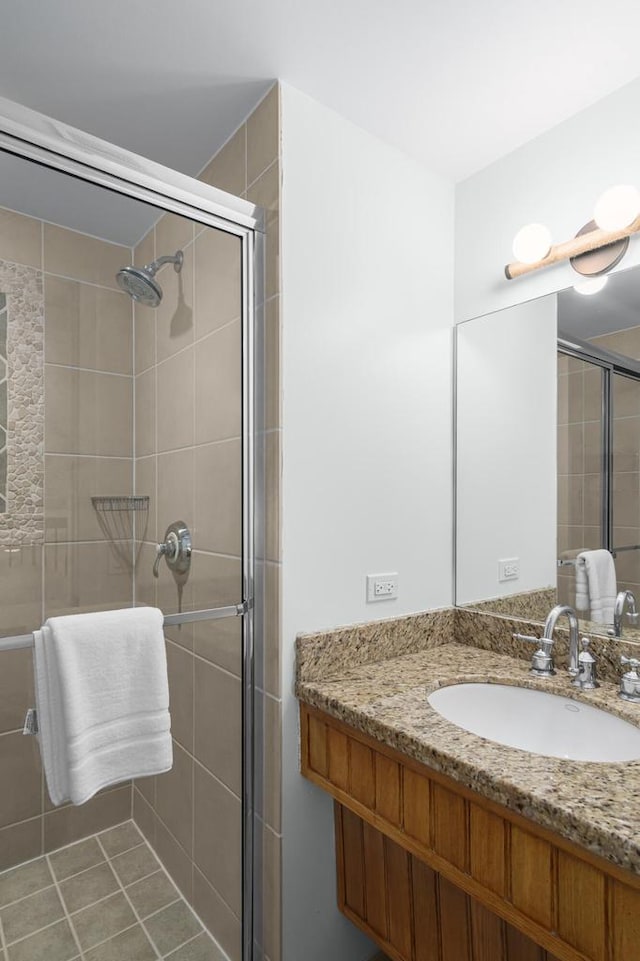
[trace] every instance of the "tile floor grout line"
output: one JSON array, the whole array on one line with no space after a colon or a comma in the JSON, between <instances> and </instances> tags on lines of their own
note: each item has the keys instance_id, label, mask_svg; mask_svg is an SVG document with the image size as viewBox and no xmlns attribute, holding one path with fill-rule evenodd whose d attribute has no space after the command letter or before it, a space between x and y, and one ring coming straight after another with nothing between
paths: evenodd
<instances>
[{"instance_id":1,"label":"tile floor grout line","mask_svg":"<svg viewBox=\"0 0 640 961\"><path fill-rule=\"evenodd\" d=\"M107 860L116 880L125 899L152 947L155 952L158 959L162 959L162 956L135 907L128 895L124 886L120 878L115 870L112 866L110 860L107 858L105 849L100 840L99 836L96 835L96 840Z\"/></svg>"},{"instance_id":2,"label":"tile floor grout line","mask_svg":"<svg viewBox=\"0 0 640 961\"><path fill-rule=\"evenodd\" d=\"M167 954L162 956L163 961L166 961L172 957L172 955L179 951L184 947L194 941L204 933L201 931L175 947Z\"/></svg>"},{"instance_id":3,"label":"tile floor grout line","mask_svg":"<svg viewBox=\"0 0 640 961\"><path fill-rule=\"evenodd\" d=\"M64 912L64 915L71 931L72 936L78 950L78 955L81 961L84 961L84 953L74 926L71 920L64 897L55 877L52 865L49 858L48 853L45 857L50 872L54 880L54 884L56 891Z\"/></svg>"}]
</instances>

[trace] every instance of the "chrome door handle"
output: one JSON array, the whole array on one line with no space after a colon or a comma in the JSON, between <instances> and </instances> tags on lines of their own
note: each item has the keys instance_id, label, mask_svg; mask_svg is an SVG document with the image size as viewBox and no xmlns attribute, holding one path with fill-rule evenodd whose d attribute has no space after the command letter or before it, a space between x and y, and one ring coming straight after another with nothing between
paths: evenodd
<instances>
[{"instance_id":1,"label":"chrome door handle","mask_svg":"<svg viewBox=\"0 0 640 961\"><path fill-rule=\"evenodd\" d=\"M176 521L167 528L163 542L156 546L156 556L153 568L153 575L159 578L159 568L161 559L164 555L168 568L178 574L186 574L189 570L191 561L192 543L190 531L183 521Z\"/></svg>"}]
</instances>

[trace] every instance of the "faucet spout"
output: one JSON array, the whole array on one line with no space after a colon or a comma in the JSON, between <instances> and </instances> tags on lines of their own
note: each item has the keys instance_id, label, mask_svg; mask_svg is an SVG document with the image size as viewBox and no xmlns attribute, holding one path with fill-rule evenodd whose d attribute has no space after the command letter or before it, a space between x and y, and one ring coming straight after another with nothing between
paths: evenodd
<instances>
[{"instance_id":1,"label":"faucet spout","mask_svg":"<svg viewBox=\"0 0 640 961\"><path fill-rule=\"evenodd\" d=\"M614 609L614 636L618 638L622 636L624 611L625 613L625 607L628 607L628 619L630 623L634 625L638 623L638 615L635 596L631 590L623 590L618 593L616 599Z\"/></svg>"},{"instance_id":2,"label":"faucet spout","mask_svg":"<svg viewBox=\"0 0 640 961\"><path fill-rule=\"evenodd\" d=\"M546 618L543 635L544 639L552 640L554 631L560 617L566 615L569 622L570 645L569 656L569 674L576 677L579 672L578 654L579 640L579 627L577 615L573 608L567 605L557 605L550 612Z\"/></svg>"}]
</instances>

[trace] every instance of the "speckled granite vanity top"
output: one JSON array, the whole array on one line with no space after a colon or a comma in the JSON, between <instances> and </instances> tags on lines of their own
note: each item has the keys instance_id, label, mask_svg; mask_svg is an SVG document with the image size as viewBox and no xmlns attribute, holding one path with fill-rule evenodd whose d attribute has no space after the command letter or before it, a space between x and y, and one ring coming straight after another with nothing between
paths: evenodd
<instances>
[{"instance_id":1,"label":"speckled granite vanity top","mask_svg":"<svg viewBox=\"0 0 640 961\"><path fill-rule=\"evenodd\" d=\"M536 688L580 700L605 709L640 727L640 705L627 704L618 698L616 684L605 681L597 691L581 693L572 688L563 670L553 679L537 680L528 674L528 661L451 641L452 625L441 622L442 637L419 643L420 651L394 654L393 643L386 659L344 664L340 670L335 662L330 673L320 676L310 651L315 651L313 636L298 638L299 668L297 690L298 698L414 759L622 867L640 874L640 763L586 763L544 757L497 744L463 730L443 718L428 704L427 697L434 689L454 683L487 681ZM312 669L304 671L305 661Z\"/></svg>"}]
</instances>

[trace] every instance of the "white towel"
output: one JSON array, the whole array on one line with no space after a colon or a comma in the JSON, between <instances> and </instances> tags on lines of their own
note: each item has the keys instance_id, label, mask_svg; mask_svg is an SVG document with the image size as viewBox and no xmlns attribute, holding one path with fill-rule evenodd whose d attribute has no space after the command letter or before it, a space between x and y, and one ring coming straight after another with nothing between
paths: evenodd
<instances>
[{"instance_id":1,"label":"white towel","mask_svg":"<svg viewBox=\"0 0 640 961\"><path fill-rule=\"evenodd\" d=\"M56 806L70 799L76 805L84 803L103 787L133 778L165 772L172 768L168 683L162 612L154 608L139 608L50 618L40 630L34 633L34 660L40 748L50 797Z\"/></svg>"},{"instance_id":2,"label":"white towel","mask_svg":"<svg viewBox=\"0 0 640 961\"><path fill-rule=\"evenodd\" d=\"M576 563L576 608L581 611L590 608L590 620L605 624L613 624L614 610L617 588L615 565L611 552L602 549L583 552L579 554ZM588 596L588 603L584 603L584 598Z\"/></svg>"}]
</instances>

